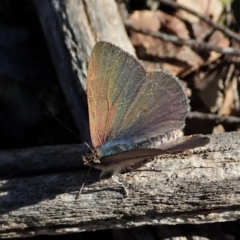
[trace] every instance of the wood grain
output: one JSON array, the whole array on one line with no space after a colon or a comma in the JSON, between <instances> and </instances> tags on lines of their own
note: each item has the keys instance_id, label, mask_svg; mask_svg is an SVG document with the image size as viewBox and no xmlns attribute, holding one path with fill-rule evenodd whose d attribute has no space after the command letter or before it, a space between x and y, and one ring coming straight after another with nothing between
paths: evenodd
<instances>
[{"instance_id":1,"label":"wood grain","mask_svg":"<svg viewBox=\"0 0 240 240\"><path fill-rule=\"evenodd\" d=\"M49 147L39 149L20 150L16 152L1 152L0 172L1 176L0 187L0 214L1 218L0 238L26 236L42 234L56 234L105 229L124 228L147 225L220 222L235 220L240 217L240 152L239 148L240 140L240 133L228 133L219 135L211 135L211 141L208 146L194 150L185 154L158 157L136 171L120 175L129 192L129 196L124 199L121 187L110 179L101 180L102 189L98 181L99 171L92 171L89 175L84 190L79 200L75 201L75 195L82 183L87 170L81 167L81 154L87 149L75 146ZM18 169L20 173L29 166L29 172L22 177L15 168L14 176L7 176L2 173L21 161L25 165ZM74 170L74 165L79 157L79 162ZM6 162L10 162L7 168Z\"/></svg>"}]
</instances>

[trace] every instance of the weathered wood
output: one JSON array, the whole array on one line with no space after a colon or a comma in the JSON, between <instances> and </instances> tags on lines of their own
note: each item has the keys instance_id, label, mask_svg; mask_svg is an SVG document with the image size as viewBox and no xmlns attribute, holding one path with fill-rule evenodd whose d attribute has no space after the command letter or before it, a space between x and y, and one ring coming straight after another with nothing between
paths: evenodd
<instances>
[{"instance_id":1,"label":"weathered wood","mask_svg":"<svg viewBox=\"0 0 240 240\"><path fill-rule=\"evenodd\" d=\"M73 114L77 126L82 137L85 141L90 142L87 118L86 97L85 91L86 87L87 64L92 48L97 41L104 40L114 43L129 52L134 53L133 48L127 35L114 0L103 0L99 1L91 0L35 0L35 5L38 12L45 35L58 77Z\"/></svg>"},{"instance_id":2,"label":"weathered wood","mask_svg":"<svg viewBox=\"0 0 240 240\"><path fill-rule=\"evenodd\" d=\"M11 177L24 176L57 172L68 171L79 169L83 167L83 162L81 158L82 155L90 150L83 144L73 144L71 145L49 146L32 148L20 150L2 151L0 154L0 177Z\"/></svg>"},{"instance_id":3,"label":"weathered wood","mask_svg":"<svg viewBox=\"0 0 240 240\"><path fill-rule=\"evenodd\" d=\"M52 147L48 158L44 148L27 150L22 150L21 154L15 154L11 152L0 153L0 160L1 177L7 168L6 163L10 160L9 168L18 162L22 162L26 168L34 169L36 162L40 167L46 164L46 168L35 170L22 177L18 174L16 168L14 175L19 177L2 177L0 183L0 238L19 237L41 234L56 234L114 228L123 228L146 225L219 222L235 220L240 217L240 186L239 182L240 176L240 133L228 133L219 135L211 135L211 143L206 147L193 150L185 154L158 157L136 171L121 175L123 181L129 192L128 198L123 198L122 188L110 179L101 180L102 189L98 182L99 172L91 171L82 194L79 200L75 201L75 195L82 183L87 170L68 168L82 154L87 148L79 149L79 156L77 146L60 147L64 150L60 153L59 147ZM54 171L54 163L57 168L58 172ZM63 157L66 162L59 160ZM57 153L54 157L54 148ZM24 160L27 155L28 161ZM70 158L67 157L70 152Z\"/></svg>"}]
</instances>

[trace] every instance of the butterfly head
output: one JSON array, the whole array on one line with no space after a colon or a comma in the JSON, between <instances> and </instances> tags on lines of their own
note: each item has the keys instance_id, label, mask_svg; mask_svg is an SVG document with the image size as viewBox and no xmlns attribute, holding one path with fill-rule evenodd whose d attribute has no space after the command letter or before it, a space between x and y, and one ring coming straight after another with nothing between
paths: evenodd
<instances>
[{"instance_id":1,"label":"butterfly head","mask_svg":"<svg viewBox=\"0 0 240 240\"><path fill-rule=\"evenodd\" d=\"M100 158L101 158L97 150L95 149L93 150L91 150L91 152L83 156L82 157L84 164L85 165L91 166L95 168L100 169L101 161L100 163Z\"/></svg>"}]
</instances>

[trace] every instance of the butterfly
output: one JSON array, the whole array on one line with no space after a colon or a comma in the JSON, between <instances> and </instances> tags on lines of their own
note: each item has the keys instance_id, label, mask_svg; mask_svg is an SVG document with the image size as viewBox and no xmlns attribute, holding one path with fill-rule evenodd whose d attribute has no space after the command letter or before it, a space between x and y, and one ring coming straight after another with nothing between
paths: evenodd
<instances>
[{"instance_id":1,"label":"butterfly","mask_svg":"<svg viewBox=\"0 0 240 240\"><path fill-rule=\"evenodd\" d=\"M189 101L179 80L175 77L161 70L153 72L146 72L139 60L122 49L108 42L98 42L93 49L89 61L87 79L87 95L89 116L90 132L93 149L92 152L83 157L85 164L93 167L102 171L101 175L107 172L111 172L113 176L121 172L134 169L143 164L150 159L158 155L167 154L174 154L205 145L209 143L209 137L200 134L181 137L181 130L185 124L185 120L190 110Z\"/></svg>"}]
</instances>

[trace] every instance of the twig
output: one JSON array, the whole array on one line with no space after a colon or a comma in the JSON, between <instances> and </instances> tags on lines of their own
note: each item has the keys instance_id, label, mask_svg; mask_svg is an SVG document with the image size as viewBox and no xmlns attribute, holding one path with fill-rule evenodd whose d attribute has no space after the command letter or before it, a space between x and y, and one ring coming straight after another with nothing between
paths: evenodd
<instances>
[{"instance_id":1,"label":"twig","mask_svg":"<svg viewBox=\"0 0 240 240\"><path fill-rule=\"evenodd\" d=\"M184 39L171 35L159 32L155 32L150 30L142 29L138 28L127 22L125 22L125 24L126 28L127 28L140 33L152 36L153 37L159 38L165 41L168 41L177 44L183 45L187 45L193 48L200 50L209 51L213 51L218 52L224 54L240 56L240 50L233 48L229 47L223 48L220 47L215 45L197 41L192 39Z\"/></svg>"},{"instance_id":2,"label":"twig","mask_svg":"<svg viewBox=\"0 0 240 240\"><path fill-rule=\"evenodd\" d=\"M240 118L233 116L220 116L216 114L206 113L194 112L190 112L188 119L196 118L199 119L204 120L208 120L215 121L219 123L235 124L239 124L240 122Z\"/></svg>"},{"instance_id":3,"label":"twig","mask_svg":"<svg viewBox=\"0 0 240 240\"><path fill-rule=\"evenodd\" d=\"M211 18L204 16L197 12L183 5L177 3L171 0L158 0L162 3L172 7L173 8L177 9L181 9L190 13L198 17L202 20L209 24L211 26L215 29L220 31L224 33L224 34L230 38L234 39L239 42L240 42L240 35L238 34L237 34L229 29L224 27L224 26L218 24L213 22L211 19Z\"/></svg>"},{"instance_id":4,"label":"twig","mask_svg":"<svg viewBox=\"0 0 240 240\"><path fill-rule=\"evenodd\" d=\"M240 108L239 104L239 100L238 87L238 81L237 76L234 76L232 81L233 81L232 87L233 91L234 99L235 100L234 102L235 104L234 103L235 109L238 113Z\"/></svg>"}]
</instances>

